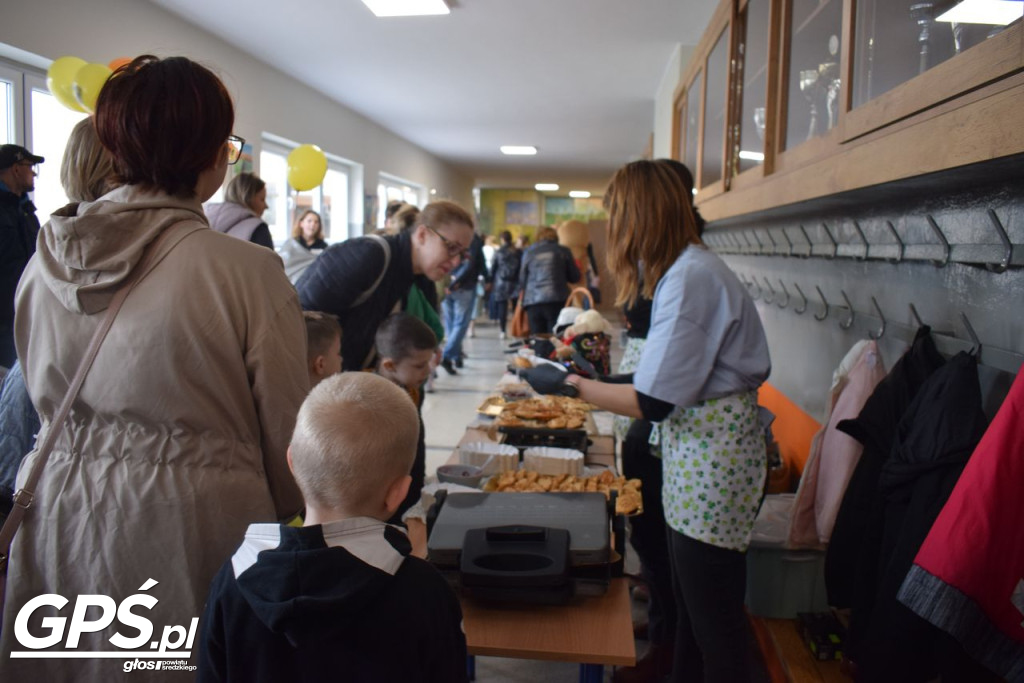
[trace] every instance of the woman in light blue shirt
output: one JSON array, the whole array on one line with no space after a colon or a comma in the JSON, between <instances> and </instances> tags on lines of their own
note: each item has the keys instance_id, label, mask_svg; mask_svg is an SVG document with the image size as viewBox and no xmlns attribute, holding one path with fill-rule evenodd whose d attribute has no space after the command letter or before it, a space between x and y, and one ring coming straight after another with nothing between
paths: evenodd
<instances>
[{"instance_id":1,"label":"woman in light blue shirt","mask_svg":"<svg viewBox=\"0 0 1024 683\"><path fill-rule=\"evenodd\" d=\"M765 441L758 419L756 391L769 375L770 363L766 338L753 301L727 265L702 245L686 189L677 175L664 164L638 160L617 171L603 198L609 214L608 265L618 284L618 305L634 302L640 295L653 299L651 327L631 384L614 384L568 375L561 390L622 415L651 420L655 425L651 439L660 447L664 479L662 492L678 613L672 681L748 681L751 677L753 640L744 610L746 550L762 494L765 475Z\"/></svg>"}]
</instances>

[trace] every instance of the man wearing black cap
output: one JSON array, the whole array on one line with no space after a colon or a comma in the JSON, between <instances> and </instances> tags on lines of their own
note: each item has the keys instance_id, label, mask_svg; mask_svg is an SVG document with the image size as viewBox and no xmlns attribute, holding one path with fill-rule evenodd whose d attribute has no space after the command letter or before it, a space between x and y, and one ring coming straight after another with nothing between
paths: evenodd
<instances>
[{"instance_id":1,"label":"man wearing black cap","mask_svg":"<svg viewBox=\"0 0 1024 683\"><path fill-rule=\"evenodd\" d=\"M27 194L33 191L37 164L43 162L44 158L33 154L23 147L12 144L0 145L0 367L11 367L16 357L13 333L15 291L21 275L36 247L36 237L40 226L35 214L36 208Z\"/></svg>"}]
</instances>

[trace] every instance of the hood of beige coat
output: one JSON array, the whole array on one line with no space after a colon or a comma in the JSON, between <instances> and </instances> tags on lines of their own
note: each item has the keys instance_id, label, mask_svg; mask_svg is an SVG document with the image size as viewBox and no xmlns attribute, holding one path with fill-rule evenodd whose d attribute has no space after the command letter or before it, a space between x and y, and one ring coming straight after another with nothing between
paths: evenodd
<instances>
[{"instance_id":1,"label":"hood of beige coat","mask_svg":"<svg viewBox=\"0 0 1024 683\"><path fill-rule=\"evenodd\" d=\"M37 260L47 286L64 306L72 312L90 314L104 310L118 288L142 257L146 247L166 229L184 221L195 229L209 226L198 198L185 199L142 189L137 186L123 186L108 193L95 202L68 205L57 211L40 231L37 244ZM177 241L172 239L160 244L161 252L169 251ZM158 263L162 255L156 255L152 263Z\"/></svg>"}]
</instances>

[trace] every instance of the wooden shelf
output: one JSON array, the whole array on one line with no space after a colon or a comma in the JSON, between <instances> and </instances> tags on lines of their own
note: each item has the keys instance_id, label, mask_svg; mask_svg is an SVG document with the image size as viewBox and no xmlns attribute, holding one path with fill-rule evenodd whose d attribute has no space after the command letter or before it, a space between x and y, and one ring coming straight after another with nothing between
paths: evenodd
<instances>
[{"instance_id":1,"label":"wooden shelf","mask_svg":"<svg viewBox=\"0 0 1024 683\"><path fill-rule=\"evenodd\" d=\"M801 637L795 620L750 617L772 683L850 683L850 679L841 673L839 661L819 661L815 659Z\"/></svg>"}]
</instances>

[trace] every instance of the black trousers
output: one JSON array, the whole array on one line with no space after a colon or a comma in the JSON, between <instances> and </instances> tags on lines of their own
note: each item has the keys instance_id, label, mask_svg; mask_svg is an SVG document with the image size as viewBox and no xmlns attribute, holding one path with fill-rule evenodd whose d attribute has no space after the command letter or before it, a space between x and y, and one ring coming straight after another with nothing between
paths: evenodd
<instances>
[{"instance_id":1,"label":"black trousers","mask_svg":"<svg viewBox=\"0 0 1024 683\"><path fill-rule=\"evenodd\" d=\"M677 619L665 520L661 497L662 475L662 461L651 454L648 441L652 427L650 421L639 419L633 422L622 444L622 459L623 475L628 478L637 478L641 480L641 493L644 504L644 513L630 519L630 543L641 563L641 574L648 586L650 593L650 600L648 604L648 639L653 644L672 646Z\"/></svg>"},{"instance_id":2,"label":"black trousers","mask_svg":"<svg viewBox=\"0 0 1024 683\"><path fill-rule=\"evenodd\" d=\"M491 311L493 319L497 320L499 324L501 332L506 332L507 316L509 308L509 300L502 298L496 298L491 301Z\"/></svg>"},{"instance_id":3,"label":"black trousers","mask_svg":"<svg viewBox=\"0 0 1024 683\"><path fill-rule=\"evenodd\" d=\"M763 679L763 667L756 659L754 637L744 609L746 574L746 554L741 552L722 548L698 541L669 528L667 532L678 614L672 675L670 680L674 683L687 683L703 681L707 683L746 683Z\"/></svg>"},{"instance_id":4,"label":"black trousers","mask_svg":"<svg viewBox=\"0 0 1024 683\"><path fill-rule=\"evenodd\" d=\"M551 333L557 321L559 314L563 307L562 303L554 302L552 303L546 303L532 304L525 307L531 333L532 335Z\"/></svg>"}]
</instances>

